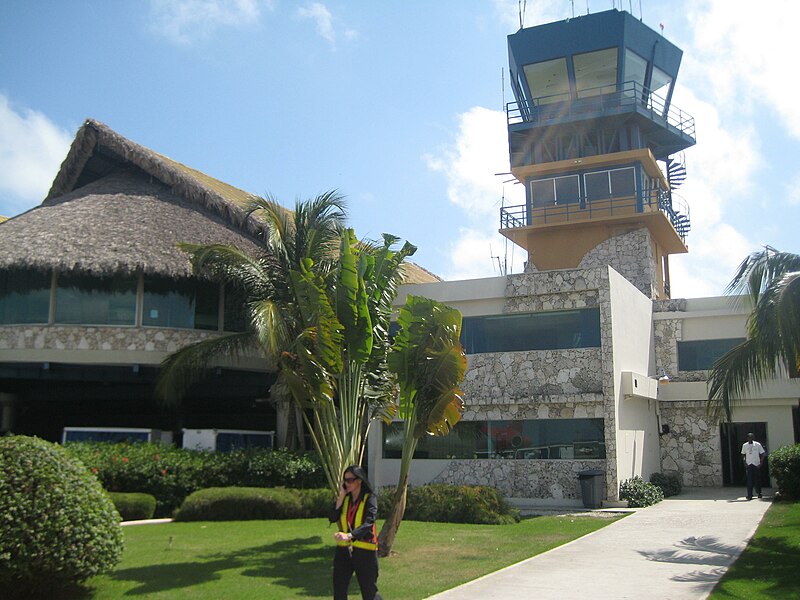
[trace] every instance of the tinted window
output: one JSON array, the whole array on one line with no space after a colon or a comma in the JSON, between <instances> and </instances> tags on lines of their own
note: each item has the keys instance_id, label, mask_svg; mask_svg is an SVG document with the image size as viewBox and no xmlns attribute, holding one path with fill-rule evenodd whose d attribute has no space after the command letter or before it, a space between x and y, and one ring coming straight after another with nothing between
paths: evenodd
<instances>
[{"instance_id":1,"label":"tinted window","mask_svg":"<svg viewBox=\"0 0 800 600\"><path fill-rule=\"evenodd\" d=\"M600 347L600 321L598 308L582 309L581 310L510 314L478 317L464 317L462 328L462 343L467 354L497 352L594 347Z\"/></svg>"},{"instance_id":2,"label":"tinted window","mask_svg":"<svg viewBox=\"0 0 800 600\"><path fill-rule=\"evenodd\" d=\"M677 343L678 353L678 371L708 370L712 368L714 363L726 353L746 340L743 338L685 341Z\"/></svg>"},{"instance_id":3,"label":"tinted window","mask_svg":"<svg viewBox=\"0 0 800 600\"><path fill-rule=\"evenodd\" d=\"M135 277L123 278L106 278L67 274L57 276L55 322L66 324L123 325L131 326L135 325L136 295L137 281Z\"/></svg>"},{"instance_id":4,"label":"tinted window","mask_svg":"<svg viewBox=\"0 0 800 600\"><path fill-rule=\"evenodd\" d=\"M51 282L51 274L32 271L7 271L0 273L0 323L7 324L47 323L49 319L49 313Z\"/></svg>"},{"instance_id":5,"label":"tinted window","mask_svg":"<svg viewBox=\"0 0 800 600\"><path fill-rule=\"evenodd\" d=\"M537 99L537 103L544 104L568 101L570 92L566 61L565 57L528 65L523 68L532 97Z\"/></svg>"},{"instance_id":6,"label":"tinted window","mask_svg":"<svg viewBox=\"0 0 800 600\"><path fill-rule=\"evenodd\" d=\"M419 440L413 459L548 459L605 459L603 419L531 419L511 421L460 421L447 436L425 436ZM395 422L383 426L383 458L401 458L403 433L403 423Z\"/></svg>"},{"instance_id":7,"label":"tinted window","mask_svg":"<svg viewBox=\"0 0 800 600\"><path fill-rule=\"evenodd\" d=\"M144 283L144 291L142 325L149 326L217 330L219 318L219 285L193 280L179 281L156 278L147 278Z\"/></svg>"}]
</instances>

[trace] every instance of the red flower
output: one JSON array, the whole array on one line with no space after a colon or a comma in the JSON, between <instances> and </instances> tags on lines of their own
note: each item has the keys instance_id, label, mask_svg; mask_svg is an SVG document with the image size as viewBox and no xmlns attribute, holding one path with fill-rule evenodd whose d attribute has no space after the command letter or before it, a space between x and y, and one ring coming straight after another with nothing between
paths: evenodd
<instances>
[{"instance_id":1,"label":"red flower","mask_svg":"<svg viewBox=\"0 0 800 600\"><path fill-rule=\"evenodd\" d=\"M126 463L130 461L129 460L128 457L124 457L123 456L122 461Z\"/></svg>"},{"instance_id":2,"label":"red flower","mask_svg":"<svg viewBox=\"0 0 800 600\"><path fill-rule=\"evenodd\" d=\"M166 475L167 474L167 470L166 469L162 469L161 471L162 475Z\"/></svg>"}]
</instances>

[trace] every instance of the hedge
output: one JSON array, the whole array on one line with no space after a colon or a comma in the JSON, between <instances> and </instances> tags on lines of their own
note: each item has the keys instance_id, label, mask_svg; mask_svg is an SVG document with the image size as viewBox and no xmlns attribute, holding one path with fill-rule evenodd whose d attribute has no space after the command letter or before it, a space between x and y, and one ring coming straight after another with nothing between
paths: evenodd
<instances>
[{"instance_id":1,"label":"hedge","mask_svg":"<svg viewBox=\"0 0 800 600\"><path fill-rule=\"evenodd\" d=\"M91 576L108 571L118 562L122 551L123 541L118 514L113 504L98 482L79 461L73 459L59 446L37 438L22 436L0 437L0 590L12 590L19 596L47 593L51 597L59 597L55 590L82 582Z\"/></svg>"},{"instance_id":2,"label":"hedge","mask_svg":"<svg viewBox=\"0 0 800 600\"><path fill-rule=\"evenodd\" d=\"M304 490L304 489L227 487L225 488L212 488L200 490L187 497L175 515L175 521L213 521L286 519L328 516L329 509L333 506L333 496L329 489Z\"/></svg>"},{"instance_id":3,"label":"hedge","mask_svg":"<svg viewBox=\"0 0 800 600\"><path fill-rule=\"evenodd\" d=\"M652 474L649 482L657 486L662 490L664 497L670 497L680 494L682 490L682 480L679 473L673 472L661 473L657 472Z\"/></svg>"},{"instance_id":4,"label":"hedge","mask_svg":"<svg viewBox=\"0 0 800 600\"><path fill-rule=\"evenodd\" d=\"M301 488L317 488L326 486L324 474L316 455L311 453L276 450L254 449L225 453L181 449L157 444L136 443L75 442L66 444L65 448L70 455L81 460L98 478L105 489L111 492L134 492L151 494L157 501L155 516L170 516L188 495L199 489L230 486L249 487L270 487L281 486Z\"/></svg>"},{"instance_id":5,"label":"hedge","mask_svg":"<svg viewBox=\"0 0 800 600\"><path fill-rule=\"evenodd\" d=\"M460 486L445 484L432 484L420 486L409 487L404 520L484 524L507 524L519 521L519 513L508 504L501 493L495 488L487 486ZM394 488L384 488L379 496L379 517L386 518L390 510L394 493Z\"/></svg>"},{"instance_id":6,"label":"hedge","mask_svg":"<svg viewBox=\"0 0 800 600\"><path fill-rule=\"evenodd\" d=\"M800 500L800 443L792 446L783 446L770 453L769 460L770 474L775 480L780 499L795 500Z\"/></svg>"},{"instance_id":7,"label":"hedge","mask_svg":"<svg viewBox=\"0 0 800 600\"><path fill-rule=\"evenodd\" d=\"M109 496L114 504L123 521L144 520L151 519L155 513L156 505L156 498L149 494L139 493L109 492Z\"/></svg>"}]
</instances>

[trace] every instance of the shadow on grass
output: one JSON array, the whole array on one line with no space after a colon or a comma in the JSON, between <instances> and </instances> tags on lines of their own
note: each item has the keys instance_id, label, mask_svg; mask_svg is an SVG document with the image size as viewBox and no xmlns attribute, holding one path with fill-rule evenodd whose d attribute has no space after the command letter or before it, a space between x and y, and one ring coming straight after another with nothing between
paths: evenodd
<instances>
[{"instance_id":1,"label":"shadow on grass","mask_svg":"<svg viewBox=\"0 0 800 600\"><path fill-rule=\"evenodd\" d=\"M722 597L729 595L726 589L726 583L741 581L759 581L765 584L758 586L758 593L770 598L800 598L800 578L798 578L798 566L800 562L800 547L795 543L781 537L762 537L751 540L747 550L723 578L715 590L715 595Z\"/></svg>"},{"instance_id":2,"label":"shadow on grass","mask_svg":"<svg viewBox=\"0 0 800 600\"><path fill-rule=\"evenodd\" d=\"M115 581L134 581L137 585L125 595L142 595L201 585L221 578L222 571L242 569L243 576L269 579L272 584L293 589L302 595L317 596L330 594L332 548L324 547L320 535L311 537L290 539L231 553L222 553L206 555L193 562L174 563L116 570L108 576Z\"/></svg>"}]
</instances>

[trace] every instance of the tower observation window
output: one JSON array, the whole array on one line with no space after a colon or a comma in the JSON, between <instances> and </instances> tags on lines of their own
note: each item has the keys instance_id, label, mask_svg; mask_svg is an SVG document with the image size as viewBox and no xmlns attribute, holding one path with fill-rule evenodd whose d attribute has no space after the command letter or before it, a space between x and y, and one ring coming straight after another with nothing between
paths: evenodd
<instances>
[{"instance_id":1,"label":"tower observation window","mask_svg":"<svg viewBox=\"0 0 800 600\"><path fill-rule=\"evenodd\" d=\"M570 100L570 88L567 68L566 57L527 65L523 68L532 97L538 99L537 104L548 104L558 102L564 102Z\"/></svg>"},{"instance_id":2,"label":"tower observation window","mask_svg":"<svg viewBox=\"0 0 800 600\"><path fill-rule=\"evenodd\" d=\"M617 75L617 57L618 51L616 47L598 51L574 55L573 64L575 72L576 88L578 98L594 96L602 94L612 93L616 91Z\"/></svg>"}]
</instances>

